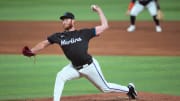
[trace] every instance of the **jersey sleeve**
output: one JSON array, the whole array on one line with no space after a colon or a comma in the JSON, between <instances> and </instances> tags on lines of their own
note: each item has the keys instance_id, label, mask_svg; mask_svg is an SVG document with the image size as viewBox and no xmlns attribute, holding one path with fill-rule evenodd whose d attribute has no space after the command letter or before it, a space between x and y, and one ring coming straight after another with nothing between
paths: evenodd
<instances>
[{"instance_id":1,"label":"jersey sleeve","mask_svg":"<svg viewBox=\"0 0 180 101\"><path fill-rule=\"evenodd\" d=\"M90 39L96 36L96 32L95 28L91 28L89 29L84 29L82 30L82 34L88 39Z\"/></svg>"},{"instance_id":2,"label":"jersey sleeve","mask_svg":"<svg viewBox=\"0 0 180 101\"><path fill-rule=\"evenodd\" d=\"M58 34L56 33L53 34L47 37L47 40L52 44L59 42L58 41Z\"/></svg>"}]
</instances>

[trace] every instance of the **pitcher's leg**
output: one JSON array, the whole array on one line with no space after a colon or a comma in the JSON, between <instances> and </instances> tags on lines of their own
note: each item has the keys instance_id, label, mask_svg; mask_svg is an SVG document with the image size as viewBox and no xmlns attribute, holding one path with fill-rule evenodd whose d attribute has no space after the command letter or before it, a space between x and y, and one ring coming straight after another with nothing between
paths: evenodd
<instances>
[{"instance_id":1,"label":"pitcher's leg","mask_svg":"<svg viewBox=\"0 0 180 101\"><path fill-rule=\"evenodd\" d=\"M108 83L105 79L103 75L100 67L98 62L94 59L93 58L93 62L90 66L79 71L82 75L85 75L87 79L91 81L94 85L102 91L105 92L123 92L127 93L129 90L129 88L125 86L123 86L113 83Z\"/></svg>"},{"instance_id":2,"label":"pitcher's leg","mask_svg":"<svg viewBox=\"0 0 180 101\"><path fill-rule=\"evenodd\" d=\"M60 101L60 97L61 97L65 82L68 80L70 80L75 79L80 77L80 75L77 71L77 70L74 69L70 63L69 65L68 65L65 67L59 72L57 73L54 89L54 101Z\"/></svg>"}]
</instances>

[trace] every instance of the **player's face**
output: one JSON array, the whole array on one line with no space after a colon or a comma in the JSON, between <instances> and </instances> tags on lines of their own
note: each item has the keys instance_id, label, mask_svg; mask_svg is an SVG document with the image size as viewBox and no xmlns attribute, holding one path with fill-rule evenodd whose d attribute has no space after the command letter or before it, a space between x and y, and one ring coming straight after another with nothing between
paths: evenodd
<instances>
[{"instance_id":1,"label":"player's face","mask_svg":"<svg viewBox=\"0 0 180 101\"><path fill-rule=\"evenodd\" d=\"M62 21L63 27L66 31L67 30L71 29L74 25L74 20L68 18L66 19L65 19Z\"/></svg>"}]
</instances>

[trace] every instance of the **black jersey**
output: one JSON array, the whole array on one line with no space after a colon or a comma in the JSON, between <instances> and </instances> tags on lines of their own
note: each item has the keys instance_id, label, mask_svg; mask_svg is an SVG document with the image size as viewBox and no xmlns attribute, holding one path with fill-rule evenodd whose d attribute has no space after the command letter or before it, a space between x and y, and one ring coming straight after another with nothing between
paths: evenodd
<instances>
[{"instance_id":1,"label":"black jersey","mask_svg":"<svg viewBox=\"0 0 180 101\"><path fill-rule=\"evenodd\" d=\"M88 53L88 48L89 40L95 36L96 36L95 29L96 28L93 28L89 29L84 29L66 32L65 30L65 32L61 32L55 33L50 36L47 38L48 40L51 44L55 43L60 45L63 51L67 58L71 61L74 66L80 66L86 64L87 62L92 60L91 54L90 56Z\"/></svg>"},{"instance_id":2,"label":"black jersey","mask_svg":"<svg viewBox=\"0 0 180 101\"><path fill-rule=\"evenodd\" d=\"M144 6L148 4L150 2L155 0L138 0L140 4L144 5ZM136 0L132 0L132 2L138 1Z\"/></svg>"}]
</instances>

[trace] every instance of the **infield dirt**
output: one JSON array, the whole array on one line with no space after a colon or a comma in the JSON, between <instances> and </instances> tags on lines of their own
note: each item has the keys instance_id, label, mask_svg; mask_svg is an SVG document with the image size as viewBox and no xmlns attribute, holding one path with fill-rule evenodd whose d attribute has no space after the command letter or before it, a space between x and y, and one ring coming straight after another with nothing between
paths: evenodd
<instances>
[{"instance_id":1,"label":"infield dirt","mask_svg":"<svg viewBox=\"0 0 180 101\"><path fill-rule=\"evenodd\" d=\"M180 56L180 30L179 25L180 27L180 22L176 21L162 22L163 32L159 33L155 32L155 27L153 22L137 22L137 29L135 32L131 33L126 32L126 28L127 28L129 24L128 22L113 21L109 22L110 28L99 36L91 40L89 49L89 53L93 55L129 55L133 56L135 55L140 56L138 55L161 56ZM43 22L26 22L20 21L22 22L14 21L1 21L0 24L0 54L21 54L21 51L24 46L27 45L31 47L35 45L39 42L46 39L50 35L55 32L63 31L60 22L49 22L51 21ZM104 93L100 94L86 95L78 96L74 96L62 97L62 101L127 101L129 100L125 94L117 93L109 93L103 94ZM136 101L180 101L180 96L174 96L162 94L155 94L149 93L139 92L139 97ZM39 54L63 54L61 50L58 45L54 45L40 52ZM87 22L77 21L76 25L77 29L84 28L90 28L99 24L99 22ZM53 98L47 98L43 99L35 99L17 100L20 101L51 101ZM14 101L16 100L11 100Z\"/></svg>"}]
</instances>

